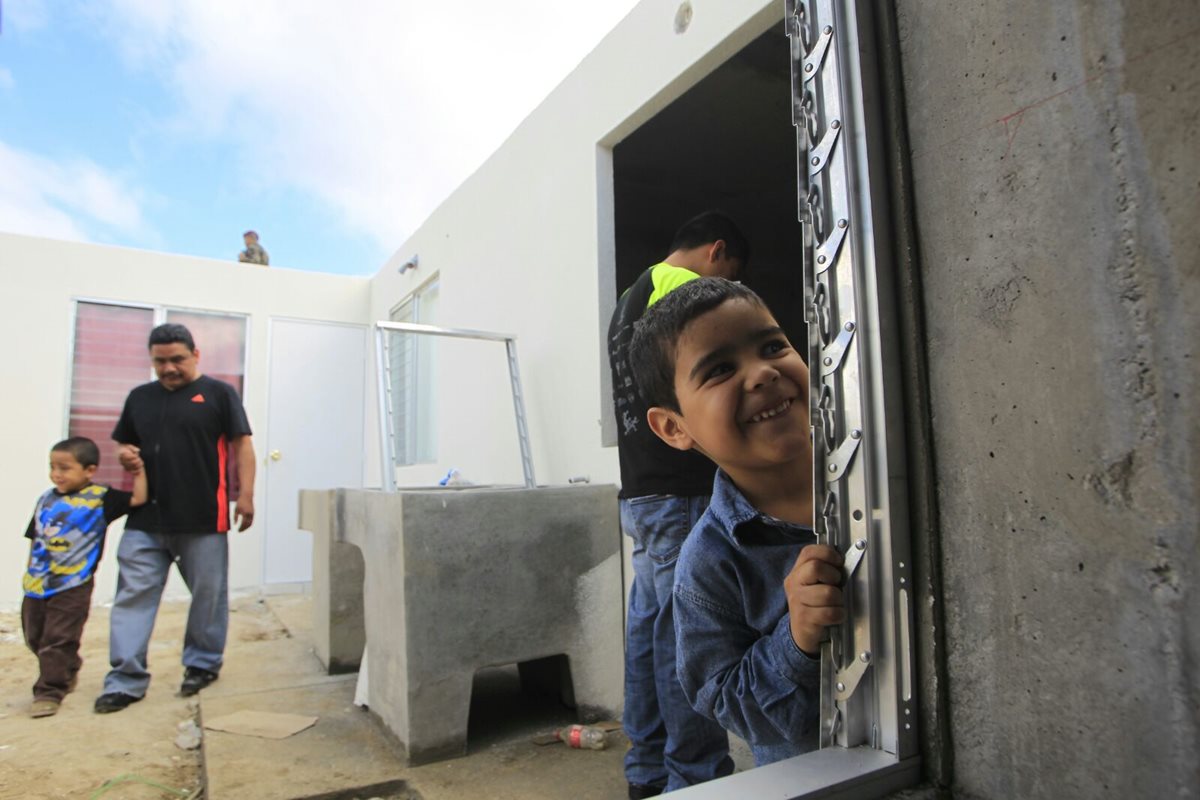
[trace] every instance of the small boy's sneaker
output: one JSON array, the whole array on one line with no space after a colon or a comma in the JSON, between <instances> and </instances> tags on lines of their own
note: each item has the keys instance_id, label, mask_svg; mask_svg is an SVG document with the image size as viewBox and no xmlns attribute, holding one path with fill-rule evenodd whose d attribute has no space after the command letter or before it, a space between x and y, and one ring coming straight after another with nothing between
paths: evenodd
<instances>
[{"instance_id":1,"label":"small boy's sneaker","mask_svg":"<svg viewBox=\"0 0 1200 800\"><path fill-rule=\"evenodd\" d=\"M628 783L628 797L632 800L643 800L661 795L666 787L658 785L648 785Z\"/></svg>"},{"instance_id":2,"label":"small boy's sneaker","mask_svg":"<svg viewBox=\"0 0 1200 800\"><path fill-rule=\"evenodd\" d=\"M35 699L32 704L30 710L30 716L34 718L41 718L55 715L59 709L60 705L60 701L49 699Z\"/></svg>"},{"instance_id":3,"label":"small boy's sneaker","mask_svg":"<svg viewBox=\"0 0 1200 800\"><path fill-rule=\"evenodd\" d=\"M218 674L214 672L200 668L188 666L185 670L179 693L183 696L193 696L213 682L217 680Z\"/></svg>"}]
</instances>

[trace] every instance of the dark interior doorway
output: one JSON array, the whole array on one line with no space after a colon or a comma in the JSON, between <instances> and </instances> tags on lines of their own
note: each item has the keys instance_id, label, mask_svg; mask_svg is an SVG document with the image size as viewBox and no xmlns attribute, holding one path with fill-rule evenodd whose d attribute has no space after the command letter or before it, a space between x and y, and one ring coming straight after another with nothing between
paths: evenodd
<instances>
[{"instance_id":1,"label":"dark interior doorway","mask_svg":"<svg viewBox=\"0 0 1200 800\"><path fill-rule=\"evenodd\" d=\"M806 337L802 304L801 229L797 219L795 130L791 121L790 46L781 23L757 38L613 148L616 291L618 297L645 268L664 258L673 233L681 223L700 212L714 208L730 215L746 233L751 245L751 268L744 282L762 296L799 351L804 352Z\"/></svg>"}]
</instances>

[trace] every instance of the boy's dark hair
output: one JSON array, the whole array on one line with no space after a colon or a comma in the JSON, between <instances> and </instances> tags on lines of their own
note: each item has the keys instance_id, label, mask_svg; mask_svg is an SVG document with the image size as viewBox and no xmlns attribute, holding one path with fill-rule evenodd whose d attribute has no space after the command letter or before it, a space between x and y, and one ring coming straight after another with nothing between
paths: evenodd
<instances>
[{"instance_id":1,"label":"boy's dark hair","mask_svg":"<svg viewBox=\"0 0 1200 800\"><path fill-rule=\"evenodd\" d=\"M83 467L98 466L100 462L100 454L99 449L95 442L89 438L76 436L61 441L52 446L51 452L63 452L71 454Z\"/></svg>"},{"instance_id":2,"label":"boy's dark hair","mask_svg":"<svg viewBox=\"0 0 1200 800\"><path fill-rule=\"evenodd\" d=\"M728 216L716 211L706 211L684 223L674 235L668 253L681 249L690 249L722 240L725 242L727 256L738 260L744 270L749 265L750 251L749 243L746 237L734 222Z\"/></svg>"},{"instance_id":3,"label":"boy's dark hair","mask_svg":"<svg viewBox=\"0 0 1200 800\"><path fill-rule=\"evenodd\" d=\"M721 278L706 277L687 282L650 307L635 325L629 352L629 360L639 393L648 407L662 407L680 411L674 384L678 341L687 325L700 316L732 299L741 299L762 307L766 307L760 297L744 285Z\"/></svg>"},{"instance_id":4,"label":"boy's dark hair","mask_svg":"<svg viewBox=\"0 0 1200 800\"><path fill-rule=\"evenodd\" d=\"M191 333L184 325L173 323L166 323L156 327L150 332L148 347L178 343L185 345L189 351L195 351L195 344Z\"/></svg>"}]
</instances>

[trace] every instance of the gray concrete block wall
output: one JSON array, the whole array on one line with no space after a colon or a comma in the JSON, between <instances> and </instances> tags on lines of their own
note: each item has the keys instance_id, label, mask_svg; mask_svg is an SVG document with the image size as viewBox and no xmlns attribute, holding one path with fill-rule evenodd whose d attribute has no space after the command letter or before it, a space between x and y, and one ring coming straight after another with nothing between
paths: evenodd
<instances>
[{"instance_id":1,"label":"gray concrete block wall","mask_svg":"<svg viewBox=\"0 0 1200 800\"><path fill-rule=\"evenodd\" d=\"M314 640L316 655L330 674L358 671L365 643L365 627L362 588L365 573L362 553L355 545L332 540L330 531L334 530L334 520L344 516L344 510L338 510L339 495L332 491L321 492L305 491L300 493L298 519L313 529L313 588L339 586L339 592L313 591Z\"/></svg>"},{"instance_id":2,"label":"gray concrete block wall","mask_svg":"<svg viewBox=\"0 0 1200 800\"><path fill-rule=\"evenodd\" d=\"M913 170L933 421L955 797L1200 797L1200 607L1197 603L1197 348L1200 338L1200 5L1193 0L986 3L935 1L896 4Z\"/></svg>"}]
</instances>

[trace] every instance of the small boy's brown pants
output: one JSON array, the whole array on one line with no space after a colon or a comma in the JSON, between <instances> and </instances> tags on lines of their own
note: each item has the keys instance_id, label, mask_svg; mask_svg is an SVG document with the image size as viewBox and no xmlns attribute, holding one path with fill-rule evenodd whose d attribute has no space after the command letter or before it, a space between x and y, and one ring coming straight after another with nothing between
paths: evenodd
<instances>
[{"instance_id":1,"label":"small boy's brown pants","mask_svg":"<svg viewBox=\"0 0 1200 800\"><path fill-rule=\"evenodd\" d=\"M92 579L83 584L57 593L43 599L25 597L22 606L22 621L26 645L38 656L40 672L37 682L33 686L34 699L62 701L82 663L79 653L82 632L90 610L90 599L95 585Z\"/></svg>"}]
</instances>

